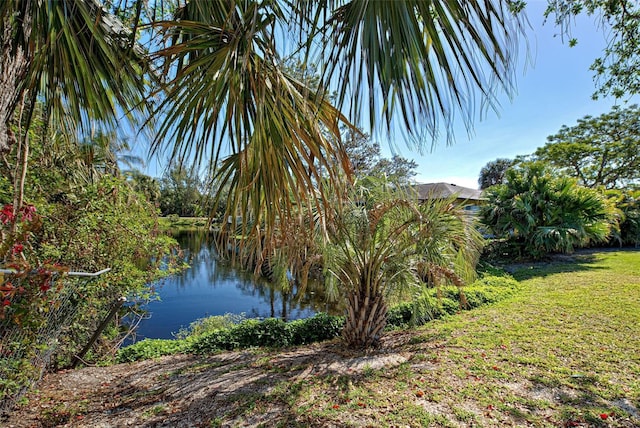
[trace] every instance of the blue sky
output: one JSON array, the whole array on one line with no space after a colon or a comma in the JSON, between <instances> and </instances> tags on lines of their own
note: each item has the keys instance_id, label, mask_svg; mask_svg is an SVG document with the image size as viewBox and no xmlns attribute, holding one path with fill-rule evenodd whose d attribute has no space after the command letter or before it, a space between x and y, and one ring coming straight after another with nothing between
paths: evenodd
<instances>
[{"instance_id":1,"label":"blue sky","mask_svg":"<svg viewBox=\"0 0 640 428\"><path fill-rule=\"evenodd\" d=\"M438 142L432 152L428 151L422 155L408 150L403 142L397 142L398 151L405 157L415 160L419 165L416 180L420 182L448 182L476 189L480 169L490 161L500 158L509 158L532 153L536 148L545 144L547 136L554 134L564 125L573 126L579 118L588 115L596 116L609 111L616 102L613 98L594 101L590 98L595 88L592 72L588 69L595 58L599 56L605 44L603 32L597 28L596 20L582 16L572 28L572 35L578 39L578 45L570 48L565 37L564 44L557 28L550 22L543 25L543 12L547 4L546 0L529 0L527 10L531 27L529 31L530 59L525 65L525 55L522 55L516 82L517 92L511 101L503 95L498 117L494 112L489 111L484 120L475 122L473 135L469 138L463 126L455 127L455 144L447 146L445 141ZM637 97L629 99L628 103L638 103ZM383 138L377 140L384 144Z\"/></svg>"},{"instance_id":2,"label":"blue sky","mask_svg":"<svg viewBox=\"0 0 640 428\"><path fill-rule=\"evenodd\" d=\"M529 53L522 53L516 79L516 92L511 100L505 95L500 97L501 103L498 113L489 111L483 120L475 120L471 137L462 124L454 128L455 142L448 146L445 140L435 142L433 150L426 150L421 154L409 149L401 139L393 142L396 152L418 163L416 181L423 183L430 182L447 182L469 187L476 188L480 169L490 161L500 158L513 158L518 155L530 154L546 142L546 137L555 133L564 125L573 126L579 118L588 115L596 116L609 111L614 104L626 102L611 98L594 101L591 97L595 89L592 72L588 69L594 59L600 55L605 44L603 31L599 29L594 18L580 17L572 27L572 36L578 39L577 46L569 48L567 36L563 39L551 21L543 25L543 14L548 0L528 0L527 12L531 27L528 31ZM147 164L146 173L155 176L161 176L166 163L151 159ZM390 145L387 136L373 137L382 145L384 156L391 157ZM144 144L137 148L137 152L147 150ZM629 103L639 102L636 97L625 101Z\"/></svg>"}]
</instances>

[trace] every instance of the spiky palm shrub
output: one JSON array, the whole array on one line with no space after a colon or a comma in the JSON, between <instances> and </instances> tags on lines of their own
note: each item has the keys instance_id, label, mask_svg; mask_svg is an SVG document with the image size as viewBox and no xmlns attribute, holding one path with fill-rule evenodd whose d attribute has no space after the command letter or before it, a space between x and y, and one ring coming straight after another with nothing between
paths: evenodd
<instances>
[{"instance_id":1,"label":"spiky palm shrub","mask_svg":"<svg viewBox=\"0 0 640 428\"><path fill-rule=\"evenodd\" d=\"M365 190L351 195L333 214L333 221L329 228L329 243L325 246L324 261L327 272L327 286L334 295L340 295L347 303L346 323L343 332L343 339L350 348L366 348L376 344L386 323L388 296L401 288L413 287L419 289L428 285L422 279L425 267L440 276L444 272L451 279L462 285L464 275L461 273L472 271L480 251L480 237L459 209L453 207L450 201L434 201L420 207L417 201L398 191L386 188L382 191Z\"/></svg>"},{"instance_id":2,"label":"spiky palm shrub","mask_svg":"<svg viewBox=\"0 0 640 428\"><path fill-rule=\"evenodd\" d=\"M482 221L494 231L496 235L505 239L515 248L519 257L527 257L538 259L551 252L569 253L576 248L606 241L615 222L611 208L598 191L579 186L575 179L567 177L553 177L542 164L526 164L520 167L507 170L507 184L492 187L487 192L489 203L481 210Z\"/></svg>"},{"instance_id":3,"label":"spiky palm shrub","mask_svg":"<svg viewBox=\"0 0 640 428\"><path fill-rule=\"evenodd\" d=\"M616 189L606 190L607 202L615 207L615 217L618 221L618 227L613 229L612 238L609 243L612 245L633 245L637 247L640 243L640 190L630 189L620 190Z\"/></svg>"}]
</instances>

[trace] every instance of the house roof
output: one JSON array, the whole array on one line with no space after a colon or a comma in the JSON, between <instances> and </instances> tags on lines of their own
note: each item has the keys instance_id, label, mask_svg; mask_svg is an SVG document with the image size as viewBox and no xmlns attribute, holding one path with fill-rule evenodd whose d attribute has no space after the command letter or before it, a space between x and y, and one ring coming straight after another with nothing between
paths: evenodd
<instances>
[{"instance_id":1,"label":"house roof","mask_svg":"<svg viewBox=\"0 0 640 428\"><path fill-rule=\"evenodd\" d=\"M440 182L442 183L431 183L414 185L414 188L418 195L418 199L422 200L433 199L433 198L440 199L448 198L454 196L458 199L473 200L484 200L481 190L473 189L460 186L453 184Z\"/></svg>"}]
</instances>

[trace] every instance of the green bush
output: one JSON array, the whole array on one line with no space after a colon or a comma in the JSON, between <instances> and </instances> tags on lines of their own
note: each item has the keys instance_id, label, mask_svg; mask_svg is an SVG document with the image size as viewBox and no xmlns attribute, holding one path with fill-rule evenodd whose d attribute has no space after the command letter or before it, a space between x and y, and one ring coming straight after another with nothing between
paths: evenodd
<instances>
[{"instance_id":1,"label":"green bush","mask_svg":"<svg viewBox=\"0 0 640 428\"><path fill-rule=\"evenodd\" d=\"M395 327L402 327L407 326L411 323L413 316L415 308L414 307L414 303L408 302L410 303L402 303L393 307L388 310L387 317L387 325Z\"/></svg>"},{"instance_id":2,"label":"green bush","mask_svg":"<svg viewBox=\"0 0 640 428\"><path fill-rule=\"evenodd\" d=\"M293 321L289 324L292 328L292 337L294 345L299 345L313 343L331 339L339 336L344 325L344 317L336 316L332 316L325 313L320 313L310 318Z\"/></svg>"},{"instance_id":3,"label":"green bush","mask_svg":"<svg viewBox=\"0 0 640 428\"><path fill-rule=\"evenodd\" d=\"M480 214L481 222L491 230L498 238L502 239L495 249L502 255L506 254L511 258L527 258L540 259L553 252L568 253L575 249L607 242L611 232L617 227L617 216L614 208L606 200L599 190L582 187L574 178L553 175L546 166L540 163L525 163L507 170L505 184L493 186L486 190L487 204L483 206Z\"/></svg>"},{"instance_id":4,"label":"green bush","mask_svg":"<svg viewBox=\"0 0 640 428\"><path fill-rule=\"evenodd\" d=\"M183 328L175 335L177 339L184 339L188 337L193 337L208 333L217 330L224 329L228 329L237 324L238 324L246 319L244 314L236 314L226 313L228 314L217 316L211 316L199 319L191 323L188 328Z\"/></svg>"},{"instance_id":5,"label":"green bush","mask_svg":"<svg viewBox=\"0 0 640 428\"><path fill-rule=\"evenodd\" d=\"M131 362L135 361L155 358L166 355L171 355L187 351L186 350L189 342L185 340L157 339L145 339L134 344L121 349L118 351L117 358L117 363Z\"/></svg>"},{"instance_id":6,"label":"green bush","mask_svg":"<svg viewBox=\"0 0 640 428\"><path fill-rule=\"evenodd\" d=\"M487 275L462 289L462 294L457 287L440 287L440 298L436 289L429 289L423 295L411 302L398 305L388 311L387 327L405 327L411 325L421 325L430 320L439 318L443 316L456 313L464 309L471 309L485 304L492 303L505 299L516 292L520 287L518 282L511 277L499 272L491 272L502 276ZM460 300L463 295L464 300Z\"/></svg>"},{"instance_id":7,"label":"green bush","mask_svg":"<svg viewBox=\"0 0 640 428\"><path fill-rule=\"evenodd\" d=\"M292 337L291 329L287 323L280 319L270 318L262 321L256 320L249 320L241 323L231 329L232 336L235 338L235 347L241 348L255 346L278 347L285 347L290 345Z\"/></svg>"},{"instance_id":8,"label":"green bush","mask_svg":"<svg viewBox=\"0 0 640 428\"><path fill-rule=\"evenodd\" d=\"M255 320L246 320L228 329L217 329L194 338L190 350L195 353L206 353L216 350L230 350L255 346L282 347L306 344L338 337L344 324L344 318L321 313L307 319L294 321L287 323L279 319L270 318L263 321Z\"/></svg>"},{"instance_id":9,"label":"green bush","mask_svg":"<svg viewBox=\"0 0 640 428\"><path fill-rule=\"evenodd\" d=\"M476 281L472 284L464 289L464 293L466 297L467 301L471 308L483 305L483 304L492 303L502 300L512 295L521 288L520 284L512 277L498 276L486 276Z\"/></svg>"}]
</instances>

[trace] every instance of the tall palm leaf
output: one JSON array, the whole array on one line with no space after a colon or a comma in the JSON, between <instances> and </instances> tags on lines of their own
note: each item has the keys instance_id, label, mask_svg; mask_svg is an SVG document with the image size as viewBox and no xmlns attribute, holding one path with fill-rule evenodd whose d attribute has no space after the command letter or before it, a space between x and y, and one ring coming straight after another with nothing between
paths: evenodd
<instances>
[{"instance_id":1,"label":"tall palm leaf","mask_svg":"<svg viewBox=\"0 0 640 428\"><path fill-rule=\"evenodd\" d=\"M24 186L29 157L29 132L33 122L36 105L42 103L45 113L44 128L53 126L70 134L82 133L100 126L114 130L119 124L119 118L125 117L136 123L139 113L145 111L145 62L137 49L130 32L111 14L106 11L98 0L64 0L54 1L8 0L0 3L0 154L8 153L17 142L14 181L14 212L19 211L23 201ZM18 125L18 137L10 128L15 118ZM39 132L49 135L46 129Z\"/></svg>"},{"instance_id":2,"label":"tall palm leaf","mask_svg":"<svg viewBox=\"0 0 640 428\"><path fill-rule=\"evenodd\" d=\"M521 15L515 16L506 0L437 2L429 1L309 1L191 0L178 10L175 21L158 23L169 44L158 56L166 60L165 72L171 77L165 87L166 96L155 113L164 118L155 147L158 152L162 141L169 142L169 154L199 161L207 158L215 164L222 157L229 155L218 174L222 182L232 186L227 204L230 215L240 213L270 231L278 218L290 217L302 201L317 204L316 192L325 200L319 178L319 169L325 169L334 181L348 167L338 141L338 122L346 120L326 100L327 88L338 87L338 106L348 104L352 119L359 119L362 105L369 106L368 116L372 126L382 117L390 130L392 119L398 110L408 132L416 136L424 129L437 133L439 118L450 121L458 107L470 118L479 99L494 105L496 84L509 92L518 37L522 30ZM324 83L317 93L284 72L282 65L289 28L300 35L296 48L308 56L317 54L320 63L325 65ZM325 50L315 49L318 41Z\"/></svg>"},{"instance_id":3,"label":"tall palm leaf","mask_svg":"<svg viewBox=\"0 0 640 428\"><path fill-rule=\"evenodd\" d=\"M273 27L283 16L277 2L229 1L192 1L178 11L179 21L158 24L167 38L172 38L171 45L157 54L165 60L172 77L163 88L167 95L155 113L165 116L153 150L163 151L162 142L170 141L170 155L192 159L197 163L206 159L219 167L217 172L220 188L229 188L226 204L228 216L243 219L243 236L259 231L261 244L270 245L277 222L295 221L302 206L318 208L326 199L321 169L337 184L340 172L348 169L348 161L339 140L339 122L347 122L339 111L285 71L275 45Z\"/></svg>"}]
</instances>

